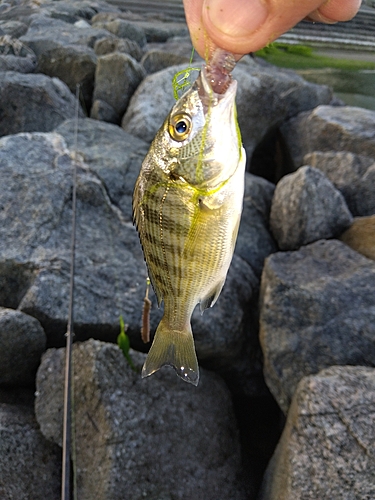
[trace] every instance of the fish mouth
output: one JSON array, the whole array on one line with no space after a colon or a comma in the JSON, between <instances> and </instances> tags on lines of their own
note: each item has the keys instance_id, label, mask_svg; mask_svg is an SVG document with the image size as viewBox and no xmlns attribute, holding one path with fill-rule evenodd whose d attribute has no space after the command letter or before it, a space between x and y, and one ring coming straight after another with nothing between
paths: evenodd
<instances>
[{"instance_id":1,"label":"fish mouth","mask_svg":"<svg viewBox=\"0 0 375 500\"><path fill-rule=\"evenodd\" d=\"M237 81L233 79L232 75L219 71L212 72L208 66L203 67L197 80L197 87L198 93L204 108L205 114L211 106L216 106L220 103L224 106L234 102L237 88ZM220 90L220 92L216 92L216 90Z\"/></svg>"}]
</instances>

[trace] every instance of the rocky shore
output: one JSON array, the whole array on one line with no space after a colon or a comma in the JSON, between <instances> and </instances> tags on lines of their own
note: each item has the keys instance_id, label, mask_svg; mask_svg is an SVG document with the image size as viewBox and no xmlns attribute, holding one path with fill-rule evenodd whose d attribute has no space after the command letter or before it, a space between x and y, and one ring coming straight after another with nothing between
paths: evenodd
<instances>
[{"instance_id":1,"label":"rocky shore","mask_svg":"<svg viewBox=\"0 0 375 500\"><path fill-rule=\"evenodd\" d=\"M234 258L222 293L216 305L202 316L195 310L192 323L202 375L198 388L182 383L168 367L143 381L138 373L148 347L139 340L147 273L138 237L132 223L131 202L134 184L147 148L174 102L172 81L175 74L189 65L191 45L185 23L167 16L130 13L106 1L52 1L8 0L0 5L0 498L21 500L60 499L64 348L68 313L73 169L77 165L77 227L73 361L74 449L72 466L79 500L221 500L370 499L375 497L375 112L342 105L329 88L309 83L293 72L276 68L247 56L236 66L238 118L248 159L243 215ZM120 314L127 325L135 368L131 367L116 344ZM152 295L151 330L153 334L162 314ZM79 104L75 97L77 83L81 88ZM195 56L194 67L203 63Z\"/></svg>"}]
</instances>

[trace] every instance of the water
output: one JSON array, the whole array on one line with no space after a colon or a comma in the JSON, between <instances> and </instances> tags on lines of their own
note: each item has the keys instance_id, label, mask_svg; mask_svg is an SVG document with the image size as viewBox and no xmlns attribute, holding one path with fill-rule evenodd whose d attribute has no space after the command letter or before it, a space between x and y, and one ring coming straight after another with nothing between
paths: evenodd
<instances>
[{"instance_id":1,"label":"water","mask_svg":"<svg viewBox=\"0 0 375 500\"><path fill-rule=\"evenodd\" d=\"M340 98L348 105L361 107L375 111L375 70L362 70L354 71L327 68L323 69L315 69L297 70L297 73L307 80L313 83L324 84L333 88L335 95Z\"/></svg>"}]
</instances>

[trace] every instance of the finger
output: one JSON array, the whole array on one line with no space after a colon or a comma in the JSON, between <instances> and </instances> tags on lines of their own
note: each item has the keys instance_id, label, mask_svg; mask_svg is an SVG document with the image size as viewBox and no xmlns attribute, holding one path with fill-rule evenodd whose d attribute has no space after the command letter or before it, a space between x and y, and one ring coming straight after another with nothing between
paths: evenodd
<instances>
[{"instance_id":1,"label":"finger","mask_svg":"<svg viewBox=\"0 0 375 500\"><path fill-rule=\"evenodd\" d=\"M237 54L243 54L258 50L277 38L311 13L315 16L319 11L320 21L324 19L332 22L353 16L359 8L360 0L330 0L322 4L322 0L306 0L302 2L297 2L289 0L184 0L186 16L193 44L200 55L204 58L214 45Z\"/></svg>"},{"instance_id":2,"label":"finger","mask_svg":"<svg viewBox=\"0 0 375 500\"><path fill-rule=\"evenodd\" d=\"M351 19L355 16L359 9L361 4L361 0L327 0L316 10L310 14L309 14L308 18L313 21L327 23L335 23L341 21L347 21Z\"/></svg>"}]
</instances>

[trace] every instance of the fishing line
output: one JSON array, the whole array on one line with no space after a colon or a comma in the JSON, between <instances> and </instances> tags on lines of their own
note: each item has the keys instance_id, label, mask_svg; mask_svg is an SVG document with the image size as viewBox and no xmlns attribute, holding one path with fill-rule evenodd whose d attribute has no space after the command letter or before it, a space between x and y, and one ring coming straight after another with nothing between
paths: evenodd
<instances>
[{"instance_id":1,"label":"fishing line","mask_svg":"<svg viewBox=\"0 0 375 500\"><path fill-rule=\"evenodd\" d=\"M62 463L62 473L61 500L69 500L71 491L71 472L72 438L72 347L74 332L74 288L75 266L76 234L77 190L77 144L78 130L79 98L80 86L76 85L75 133L75 141L73 158L72 201L72 225L70 255L70 274L69 297L69 307L66 337L66 348L65 367L64 390L63 427L63 439L62 446L63 450ZM77 488L73 488L75 494Z\"/></svg>"},{"instance_id":2,"label":"fishing line","mask_svg":"<svg viewBox=\"0 0 375 500\"><path fill-rule=\"evenodd\" d=\"M195 50L193 46L191 54L188 68L180 71L175 74L172 81L173 93L175 100L178 100L180 96L180 92L187 90L186 88L192 85L192 81L190 80L190 76L193 71L200 71L199 68L192 67L193 58Z\"/></svg>"}]
</instances>

